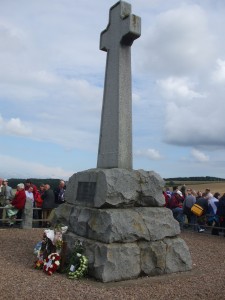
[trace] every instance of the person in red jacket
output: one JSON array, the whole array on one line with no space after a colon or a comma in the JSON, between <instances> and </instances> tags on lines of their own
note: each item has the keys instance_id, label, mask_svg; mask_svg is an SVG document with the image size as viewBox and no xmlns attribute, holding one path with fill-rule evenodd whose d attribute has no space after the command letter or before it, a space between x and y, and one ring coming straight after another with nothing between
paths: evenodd
<instances>
[{"instance_id":1,"label":"person in red jacket","mask_svg":"<svg viewBox=\"0 0 225 300\"><path fill-rule=\"evenodd\" d=\"M10 201L10 204L6 206L7 210L6 213L9 219L10 219L9 224L10 228L11 227L14 225L16 218L17 213L21 210L24 209L26 201L26 196L25 192L24 185L25 184L21 183L17 185L17 191L14 198Z\"/></svg>"}]
</instances>

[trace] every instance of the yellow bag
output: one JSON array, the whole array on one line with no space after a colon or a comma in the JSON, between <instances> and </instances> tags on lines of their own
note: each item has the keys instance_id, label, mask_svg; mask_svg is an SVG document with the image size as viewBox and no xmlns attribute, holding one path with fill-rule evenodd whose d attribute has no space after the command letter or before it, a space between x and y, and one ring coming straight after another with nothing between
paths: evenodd
<instances>
[{"instance_id":1,"label":"yellow bag","mask_svg":"<svg viewBox=\"0 0 225 300\"><path fill-rule=\"evenodd\" d=\"M200 217L198 216L202 216L202 215L204 211L204 210L200 205L196 204L194 204L191 208L191 212L197 216Z\"/></svg>"}]
</instances>

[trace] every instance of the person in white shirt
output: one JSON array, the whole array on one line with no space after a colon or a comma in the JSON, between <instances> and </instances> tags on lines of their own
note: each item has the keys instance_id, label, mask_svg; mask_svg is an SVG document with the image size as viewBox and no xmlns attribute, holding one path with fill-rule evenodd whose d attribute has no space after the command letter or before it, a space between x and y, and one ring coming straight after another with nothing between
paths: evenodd
<instances>
[{"instance_id":1,"label":"person in white shirt","mask_svg":"<svg viewBox=\"0 0 225 300\"><path fill-rule=\"evenodd\" d=\"M31 185L28 190L25 191L26 197L26 201L32 201L33 207L34 205L34 201L33 188Z\"/></svg>"}]
</instances>

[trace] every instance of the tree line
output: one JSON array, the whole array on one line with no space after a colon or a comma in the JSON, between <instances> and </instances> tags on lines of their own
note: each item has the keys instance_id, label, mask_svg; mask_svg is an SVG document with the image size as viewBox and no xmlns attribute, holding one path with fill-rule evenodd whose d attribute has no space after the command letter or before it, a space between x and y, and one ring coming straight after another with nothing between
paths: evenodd
<instances>
[{"instance_id":1,"label":"tree line","mask_svg":"<svg viewBox=\"0 0 225 300\"><path fill-rule=\"evenodd\" d=\"M29 178L30 181L39 188L41 184L49 184L53 190L57 188L59 184L60 179L43 179ZM16 188L19 183L25 183L27 179L15 178L10 178L12 179L8 179L8 185L12 187L12 188Z\"/></svg>"},{"instance_id":2,"label":"tree line","mask_svg":"<svg viewBox=\"0 0 225 300\"><path fill-rule=\"evenodd\" d=\"M201 177L182 177L168 178L164 178L165 181L218 181L216 182L221 181L221 182L225 181L225 179L216 177L207 176L203 176Z\"/></svg>"}]
</instances>

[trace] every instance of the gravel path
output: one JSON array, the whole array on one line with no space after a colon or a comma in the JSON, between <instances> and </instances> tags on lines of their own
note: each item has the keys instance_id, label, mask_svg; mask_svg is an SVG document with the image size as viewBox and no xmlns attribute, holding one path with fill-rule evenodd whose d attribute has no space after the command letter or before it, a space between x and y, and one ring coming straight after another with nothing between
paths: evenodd
<instances>
[{"instance_id":1,"label":"gravel path","mask_svg":"<svg viewBox=\"0 0 225 300\"><path fill-rule=\"evenodd\" d=\"M175 299L205 299L221 300L225 298L225 238L203 234L187 232L182 233L181 236L189 246L193 262L193 270L188 272L154 277L146 277L135 280L113 283L108 283L104 284L91 279L83 279L79 281L72 281L66 278L66 276L56 273L51 276L46 275L41 271L33 269L33 262L35 258L33 254L34 245L41 239L43 233L42 229L23 230L19 229L0 229L0 253L1 257L0 262L0 300L7 299L7 300L16 299L44 299L74 299L78 300L83 299L109 299L134 300L155 299L159 300L164 299L168 300Z\"/></svg>"}]
</instances>

